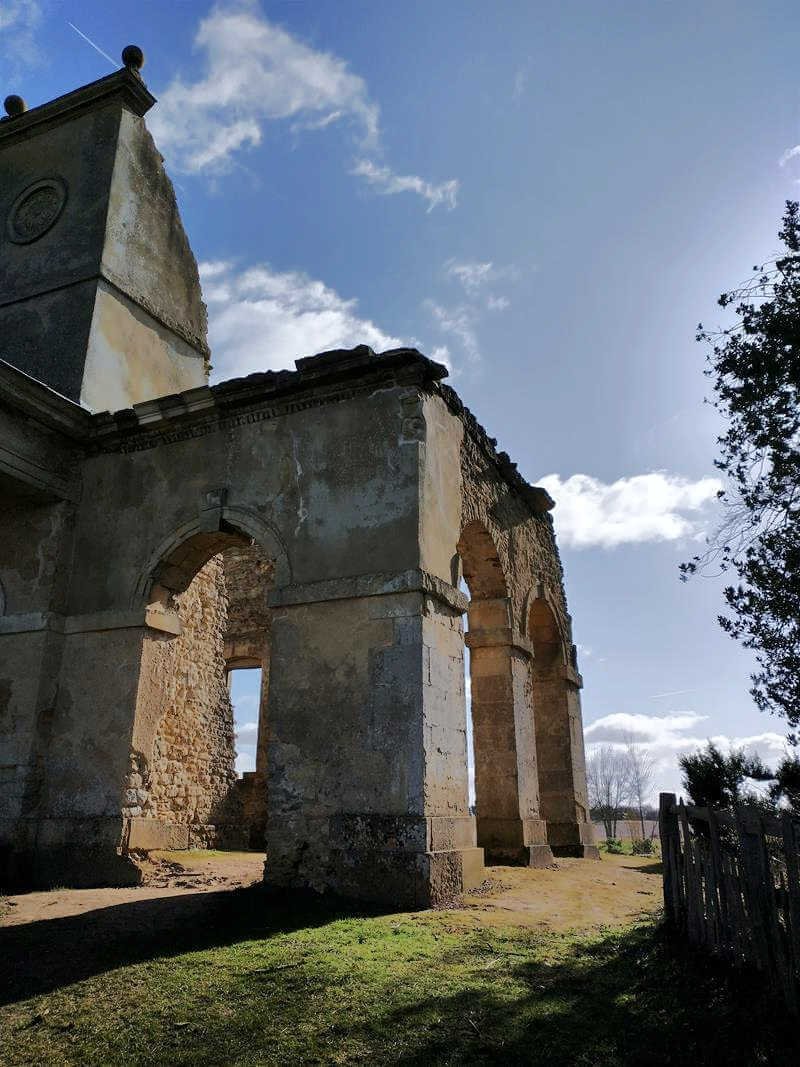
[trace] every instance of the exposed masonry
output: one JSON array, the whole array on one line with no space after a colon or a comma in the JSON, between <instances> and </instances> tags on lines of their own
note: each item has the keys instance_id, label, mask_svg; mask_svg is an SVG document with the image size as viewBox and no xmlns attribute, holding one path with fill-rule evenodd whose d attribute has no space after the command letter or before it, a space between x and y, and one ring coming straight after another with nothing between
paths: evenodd
<instances>
[{"instance_id":1,"label":"exposed masonry","mask_svg":"<svg viewBox=\"0 0 800 1067\"><path fill-rule=\"evenodd\" d=\"M209 387L204 309L195 262L175 211L174 192L142 119L154 102L135 70L126 69L0 124L0 217L12 219L45 180L67 192L52 217L27 223L28 244L0 234L0 561L0 883L129 884L140 878L137 856L153 849L212 845L266 848L265 881L284 888L310 888L411 907L440 902L484 879L484 862L548 864L555 855L595 854L588 821L577 664L547 492L530 485L446 384L446 368L408 347L377 355L365 345L297 359L294 371L265 372ZM261 667L255 770L236 780L229 673ZM470 648L478 815L469 807L464 649Z\"/></svg>"},{"instance_id":2,"label":"exposed masonry","mask_svg":"<svg viewBox=\"0 0 800 1067\"><path fill-rule=\"evenodd\" d=\"M198 847L234 847L243 843L246 837L235 789L236 782L233 713L227 689L224 652L228 606L222 559L214 556L197 574L185 592L174 599L183 630L180 636L159 646L154 667L167 682L163 713L153 745L150 767L150 801L147 814L189 827L189 844Z\"/></svg>"}]
</instances>

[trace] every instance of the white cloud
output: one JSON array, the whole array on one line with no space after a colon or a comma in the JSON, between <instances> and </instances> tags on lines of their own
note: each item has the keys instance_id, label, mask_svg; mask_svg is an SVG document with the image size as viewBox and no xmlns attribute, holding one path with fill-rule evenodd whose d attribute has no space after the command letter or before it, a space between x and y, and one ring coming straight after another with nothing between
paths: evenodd
<instances>
[{"instance_id":1,"label":"white cloud","mask_svg":"<svg viewBox=\"0 0 800 1067\"><path fill-rule=\"evenodd\" d=\"M292 131L318 131L338 123L349 124L363 150L374 152L380 149L379 107L370 97L365 80L350 71L346 62L331 53L315 50L265 18L255 0L244 0L217 6L201 21L194 40L195 51L202 54L200 75L193 81L176 76L160 97L159 104L148 121L156 142L178 172L220 174L231 170L242 151L260 145L264 121L292 120ZM427 201L429 211L439 204L455 208L459 182L454 179L435 185L418 176L400 174L367 158L357 161L352 172L386 195L411 191Z\"/></svg>"},{"instance_id":2,"label":"white cloud","mask_svg":"<svg viewBox=\"0 0 800 1067\"><path fill-rule=\"evenodd\" d=\"M800 156L800 144L786 150L781 157L779 161L779 166L784 166L792 159Z\"/></svg>"},{"instance_id":3,"label":"white cloud","mask_svg":"<svg viewBox=\"0 0 800 1067\"><path fill-rule=\"evenodd\" d=\"M471 302L469 308L459 308L459 317L471 316L476 322L478 317L478 303L482 302L488 311L503 311L510 307L510 300L505 296L486 291L488 285L503 281L518 281L519 273L515 267L496 267L492 261L459 261L451 257L443 264L443 274L446 279L457 282Z\"/></svg>"},{"instance_id":4,"label":"white cloud","mask_svg":"<svg viewBox=\"0 0 800 1067\"><path fill-rule=\"evenodd\" d=\"M690 711L685 711L659 716L640 714L618 713L607 715L587 725L585 731L586 755L589 760L601 744L621 748L631 739L655 760L655 770L650 801L657 804L659 791L682 793L681 774L677 761L681 755L694 752L704 747L710 739L724 752L743 748L748 756L758 755L771 770L788 749L785 736L773 731L766 731L760 734L741 736L719 734L711 735L704 733L702 725L709 717Z\"/></svg>"},{"instance_id":5,"label":"white cloud","mask_svg":"<svg viewBox=\"0 0 800 1067\"><path fill-rule=\"evenodd\" d=\"M357 300L344 298L323 283L299 272L275 272L266 263L241 270L225 261L201 263L200 273L209 312L209 332L215 380L241 376L260 370L293 368L295 359L329 349L366 344L378 351L400 346L403 342L357 314Z\"/></svg>"},{"instance_id":6,"label":"white cloud","mask_svg":"<svg viewBox=\"0 0 800 1067\"><path fill-rule=\"evenodd\" d=\"M239 776L246 772L255 770L255 756L258 733L258 721L249 721L244 723L236 725L235 736L236 757L235 764L235 770ZM236 702L236 711L240 714L243 707L255 703L257 713L257 699L241 695Z\"/></svg>"},{"instance_id":7,"label":"white cloud","mask_svg":"<svg viewBox=\"0 0 800 1067\"><path fill-rule=\"evenodd\" d=\"M365 80L349 71L346 63L332 54L314 50L266 19L256 3L246 2L216 7L201 21L194 42L195 50L204 53L202 76L188 83L178 75L164 92L149 124L162 150L169 154L177 168L190 172L205 170L221 172L230 168L234 153L245 145L259 144L261 121L294 118L300 126L318 127L346 119L356 125L365 144L377 144L379 124L379 108L369 97Z\"/></svg>"},{"instance_id":8,"label":"white cloud","mask_svg":"<svg viewBox=\"0 0 800 1067\"><path fill-rule=\"evenodd\" d=\"M484 285L493 280L496 276L492 262L483 262L471 261L459 262L451 258L445 262L443 270L446 277L457 280L462 286L468 295L475 295Z\"/></svg>"},{"instance_id":9,"label":"white cloud","mask_svg":"<svg viewBox=\"0 0 800 1067\"><path fill-rule=\"evenodd\" d=\"M41 4L35 0L4 0L0 5L0 54L3 58L5 67L4 75L17 76L23 67L36 65L41 61L42 55L37 43L36 35L42 16Z\"/></svg>"},{"instance_id":10,"label":"white cloud","mask_svg":"<svg viewBox=\"0 0 800 1067\"><path fill-rule=\"evenodd\" d=\"M237 754L235 761L235 768L237 775L241 777L246 772L250 772L255 770L255 758L253 753L249 752L241 752Z\"/></svg>"},{"instance_id":11,"label":"white cloud","mask_svg":"<svg viewBox=\"0 0 800 1067\"><path fill-rule=\"evenodd\" d=\"M611 548L628 543L675 540L700 535L705 510L722 486L720 480L709 477L694 481L664 472L653 472L619 479L610 485L585 474L575 474L563 481L558 474L550 474L535 482L546 489L557 503L553 514L556 531L562 544L574 548L604 547Z\"/></svg>"},{"instance_id":12,"label":"white cloud","mask_svg":"<svg viewBox=\"0 0 800 1067\"><path fill-rule=\"evenodd\" d=\"M382 195L394 195L406 192L416 193L428 202L428 213L441 203L451 210L456 207L459 182L455 178L438 184L433 184L417 176L411 175L399 175L387 166L381 166L370 160L362 159L357 161L352 172L356 176L362 177Z\"/></svg>"},{"instance_id":13,"label":"white cloud","mask_svg":"<svg viewBox=\"0 0 800 1067\"><path fill-rule=\"evenodd\" d=\"M513 101L518 101L524 94L526 90L529 75L527 69L521 67L515 73L512 97Z\"/></svg>"},{"instance_id":14,"label":"white cloud","mask_svg":"<svg viewBox=\"0 0 800 1067\"><path fill-rule=\"evenodd\" d=\"M430 353L430 357L432 360L443 364L450 370L452 369L452 360L450 351L448 345L441 345L439 346L435 346Z\"/></svg>"},{"instance_id":15,"label":"white cloud","mask_svg":"<svg viewBox=\"0 0 800 1067\"><path fill-rule=\"evenodd\" d=\"M682 712L659 716L652 716L641 714L615 713L604 716L585 728L585 737L587 744L614 743L624 744L629 736L638 743L673 746L680 750L687 742L684 732L697 726L708 718L693 712Z\"/></svg>"},{"instance_id":16,"label":"white cloud","mask_svg":"<svg viewBox=\"0 0 800 1067\"><path fill-rule=\"evenodd\" d=\"M236 739L245 745L254 743L258 733L258 721L249 721L236 726ZM237 711L239 711L244 701L240 698L237 702Z\"/></svg>"},{"instance_id":17,"label":"white cloud","mask_svg":"<svg viewBox=\"0 0 800 1067\"><path fill-rule=\"evenodd\" d=\"M433 317L439 328L443 333L452 335L459 341L469 363L476 364L480 362L481 356L475 326L475 319L473 311L469 307L463 306L449 309L427 298L423 305Z\"/></svg>"}]
</instances>

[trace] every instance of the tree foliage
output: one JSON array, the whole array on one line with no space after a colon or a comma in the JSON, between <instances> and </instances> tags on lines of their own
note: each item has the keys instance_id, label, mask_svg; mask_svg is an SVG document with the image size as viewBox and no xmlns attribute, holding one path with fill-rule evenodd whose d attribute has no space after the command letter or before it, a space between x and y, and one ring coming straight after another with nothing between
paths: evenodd
<instances>
[{"instance_id":1,"label":"tree foliage","mask_svg":"<svg viewBox=\"0 0 800 1067\"><path fill-rule=\"evenodd\" d=\"M777 766L775 773L775 781L770 787L770 797L775 803L784 802L796 813L800 816L800 757L786 755Z\"/></svg>"},{"instance_id":2,"label":"tree foliage","mask_svg":"<svg viewBox=\"0 0 800 1067\"><path fill-rule=\"evenodd\" d=\"M719 297L719 305L735 311L736 322L727 329L712 332L699 325L697 339L710 345L706 373L714 383L714 405L728 423L718 440L720 451L715 466L727 476L728 486L721 494L726 518L704 554L681 566L684 578L715 562L738 579L723 592L730 614L718 617L724 630L756 653L757 669L753 674L751 693L759 709L784 715L793 729L800 725L800 208L797 202L788 201L779 235L784 250L773 262L755 268L754 277L742 287Z\"/></svg>"},{"instance_id":3,"label":"tree foliage","mask_svg":"<svg viewBox=\"0 0 800 1067\"><path fill-rule=\"evenodd\" d=\"M682 772L682 784L694 804L699 807L729 808L747 798L746 779L765 781L773 779L774 775L762 762L758 756L747 757L743 750L733 750L727 756L710 740L705 749L695 753L681 756L678 762Z\"/></svg>"}]
</instances>

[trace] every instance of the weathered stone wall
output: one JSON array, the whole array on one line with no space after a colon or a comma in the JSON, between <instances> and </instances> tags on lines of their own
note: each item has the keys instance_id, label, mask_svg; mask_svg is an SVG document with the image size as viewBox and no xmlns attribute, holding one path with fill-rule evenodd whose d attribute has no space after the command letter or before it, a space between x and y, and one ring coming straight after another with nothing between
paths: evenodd
<instances>
[{"instance_id":1,"label":"weathered stone wall","mask_svg":"<svg viewBox=\"0 0 800 1067\"><path fill-rule=\"evenodd\" d=\"M269 640L271 624L271 612L267 603L268 594L274 583L275 563L267 557L257 544L245 545L233 545L222 553L228 602L227 621L227 642L226 657L229 661L236 658L238 651L237 645L245 639L252 638L262 646Z\"/></svg>"},{"instance_id":2,"label":"weathered stone wall","mask_svg":"<svg viewBox=\"0 0 800 1067\"><path fill-rule=\"evenodd\" d=\"M237 787L242 809L242 818L247 828L249 845L261 849L265 842L268 795L267 776L268 699L269 689L272 612L268 605L268 595L275 582L275 562L267 557L257 544L234 545L224 551L223 558L228 605L225 657L228 668L260 666L262 673L258 717L258 729L254 772L246 772Z\"/></svg>"},{"instance_id":3,"label":"weathered stone wall","mask_svg":"<svg viewBox=\"0 0 800 1067\"><path fill-rule=\"evenodd\" d=\"M421 497L421 551L423 568L456 586L462 576L470 589L468 646L471 650L472 707L475 748L478 842L497 863L519 856L531 863L550 862L550 846L569 854L585 854L591 840L587 809L578 676L561 566L548 508L553 506L545 491L529 486L450 388L435 382L418 399L424 430L425 461ZM538 666L545 651L539 627L531 626L535 608L552 620L552 664L547 680Z\"/></svg>"},{"instance_id":4,"label":"weathered stone wall","mask_svg":"<svg viewBox=\"0 0 800 1067\"><path fill-rule=\"evenodd\" d=\"M129 776L124 799L128 817L147 816L189 826L189 844L201 847L240 844L243 835L236 786L233 714L226 682L224 645L227 622L227 598L221 556L215 556L198 573L184 593L175 598L175 607L184 631L172 640L158 642L150 659L149 670L161 680L160 698L163 710L145 772L136 767Z\"/></svg>"}]
</instances>

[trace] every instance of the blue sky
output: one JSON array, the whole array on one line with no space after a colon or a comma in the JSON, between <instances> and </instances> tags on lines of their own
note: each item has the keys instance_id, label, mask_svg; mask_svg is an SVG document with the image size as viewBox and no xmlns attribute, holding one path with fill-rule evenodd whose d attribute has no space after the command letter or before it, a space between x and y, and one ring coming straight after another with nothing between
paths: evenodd
<instances>
[{"instance_id":1,"label":"blue sky","mask_svg":"<svg viewBox=\"0 0 800 1067\"><path fill-rule=\"evenodd\" d=\"M584 682L584 715L588 748L632 731L659 761L655 788L677 788L676 754L712 737L745 743L770 761L782 750L783 723L757 713L747 693L751 658L717 628L721 583L709 578L681 585L676 569L715 524L714 414L702 401L708 390L695 325L720 321L715 297L773 252L783 200L800 194L800 97L797 73L800 27L796 3L685 2L523 3L418 2L120 3L0 0L0 68L5 92L21 93L32 107L113 69L79 31L115 61L125 43L139 43L148 57L142 75L160 102L147 118L176 186L184 222L202 270L216 379L292 364L294 358L337 345L411 343L451 366L451 382L528 478L552 492Z\"/></svg>"}]
</instances>

